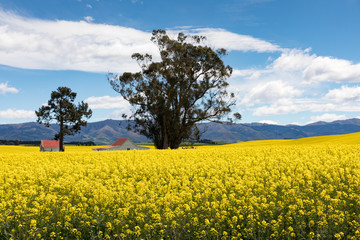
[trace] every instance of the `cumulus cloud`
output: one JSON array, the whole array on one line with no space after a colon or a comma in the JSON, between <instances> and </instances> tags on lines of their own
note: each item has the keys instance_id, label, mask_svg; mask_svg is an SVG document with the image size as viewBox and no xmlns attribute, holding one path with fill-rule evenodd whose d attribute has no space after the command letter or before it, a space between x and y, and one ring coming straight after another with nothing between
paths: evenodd
<instances>
[{"instance_id":1,"label":"cumulus cloud","mask_svg":"<svg viewBox=\"0 0 360 240\"><path fill-rule=\"evenodd\" d=\"M19 91L19 90L13 87L9 87L7 82L3 83L0 83L0 94L13 93L18 93Z\"/></svg>"},{"instance_id":2,"label":"cumulus cloud","mask_svg":"<svg viewBox=\"0 0 360 240\"><path fill-rule=\"evenodd\" d=\"M279 57L270 59L263 68L235 69L230 80L232 88L238 90L243 97L240 102L240 104L247 106L254 116L269 116L290 114L294 114L302 112L321 112L331 114L335 112L360 112L360 86L343 86L338 89L329 90L326 94L326 89L322 83L326 81L331 82L347 82L351 83L360 81L360 64L346 60L329 57L318 56L315 54L311 54L310 49L303 50L293 49L283 49ZM305 92L307 97L302 97ZM237 81L240 79L245 81ZM256 107L250 107L256 105Z\"/></svg>"},{"instance_id":3,"label":"cumulus cloud","mask_svg":"<svg viewBox=\"0 0 360 240\"><path fill-rule=\"evenodd\" d=\"M356 112L360 112L360 102L353 103L355 102L341 102L337 103L335 102L331 103L322 99L313 99L285 99L282 101L277 102L269 105L265 105L258 107L252 109L254 116L268 116L272 115L293 114L303 112L349 112L353 113Z\"/></svg>"},{"instance_id":4,"label":"cumulus cloud","mask_svg":"<svg viewBox=\"0 0 360 240\"><path fill-rule=\"evenodd\" d=\"M325 96L326 99L332 100L336 102L349 102L360 101L360 88L359 86L355 87L342 86L340 89L333 89L328 92Z\"/></svg>"},{"instance_id":5,"label":"cumulus cloud","mask_svg":"<svg viewBox=\"0 0 360 240\"><path fill-rule=\"evenodd\" d=\"M282 49L280 56L274 59L269 57L267 64L264 68L238 69L234 69L232 77L242 77L249 80L268 79L266 78L277 79L285 79L289 82L289 78L294 79L296 83L302 82L302 75L305 69L311 65L313 60L316 58L316 55L310 53L310 49L303 50L295 49Z\"/></svg>"},{"instance_id":6,"label":"cumulus cloud","mask_svg":"<svg viewBox=\"0 0 360 240\"><path fill-rule=\"evenodd\" d=\"M130 104L124 98L120 96L116 97L104 96L100 96L102 97L90 97L84 100L84 102L88 103L90 108L93 109L113 109L118 108L123 109L128 109L130 108Z\"/></svg>"},{"instance_id":7,"label":"cumulus cloud","mask_svg":"<svg viewBox=\"0 0 360 240\"><path fill-rule=\"evenodd\" d=\"M313 112L320 112L337 111L343 107L335 104L329 103L323 103L313 99L285 99L269 105L266 105L253 109L253 114L256 116L267 116L272 115L291 114L308 111ZM360 106L358 105L357 110L360 110ZM356 110L355 107L350 110ZM342 110L347 111L344 107ZM346 109L349 110L351 109Z\"/></svg>"},{"instance_id":8,"label":"cumulus cloud","mask_svg":"<svg viewBox=\"0 0 360 240\"><path fill-rule=\"evenodd\" d=\"M300 111L300 109L294 104L281 104L275 103L277 104L272 104L269 106L267 105L255 108L253 112L253 115L256 116L262 116L279 115L283 114L296 113Z\"/></svg>"},{"instance_id":9,"label":"cumulus cloud","mask_svg":"<svg viewBox=\"0 0 360 240\"><path fill-rule=\"evenodd\" d=\"M88 4L86 4L86 7L91 8L93 8L92 5Z\"/></svg>"},{"instance_id":10,"label":"cumulus cloud","mask_svg":"<svg viewBox=\"0 0 360 240\"><path fill-rule=\"evenodd\" d=\"M7 109L9 110L4 110L0 111L0 118L13 119L34 119L36 116L34 111L24 110L19 110Z\"/></svg>"},{"instance_id":11,"label":"cumulus cloud","mask_svg":"<svg viewBox=\"0 0 360 240\"><path fill-rule=\"evenodd\" d=\"M282 99L287 99L299 96L303 93L299 90L293 87L282 81L271 81L273 82L268 82L264 84L258 85L251 89L249 93L245 95L240 104L247 105L252 106L250 105L265 103L269 103L278 101Z\"/></svg>"},{"instance_id":12,"label":"cumulus cloud","mask_svg":"<svg viewBox=\"0 0 360 240\"><path fill-rule=\"evenodd\" d=\"M235 70L233 76L244 77L248 79L257 79L266 77L270 75L281 78L284 73L289 74L289 73L298 78L299 82L307 83L330 82L360 82L360 63L354 63L350 61L327 56L319 56L310 53L310 49L301 50L297 49L282 49L281 55L262 69L251 69Z\"/></svg>"},{"instance_id":13,"label":"cumulus cloud","mask_svg":"<svg viewBox=\"0 0 360 240\"><path fill-rule=\"evenodd\" d=\"M356 64L352 63L351 61L329 57L325 57L319 56L314 59L308 67L304 70L303 75L303 80L308 83L317 82L360 82L360 63Z\"/></svg>"},{"instance_id":14,"label":"cumulus cloud","mask_svg":"<svg viewBox=\"0 0 360 240\"><path fill-rule=\"evenodd\" d=\"M283 71L301 71L308 67L308 66L312 64L313 61L316 57L316 55L311 55L310 53L310 49L303 50L293 49L286 49L278 58L273 61L273 63L267 68L271 69L276 72Z\"/></svg>"},{"instance_id":15,"label":"cumulus cloud","mask_svg":"<svg viewBox=\"0 0 360 240\"><path fill-rule=\"evenodd\" d=\"M329 122L339 120L343 120L347 118L345 115L340 115L334 114L327 113L323 114L319 116L312 116L311 118L311 122L324 121Z\"/></svg>"}]
</instances>

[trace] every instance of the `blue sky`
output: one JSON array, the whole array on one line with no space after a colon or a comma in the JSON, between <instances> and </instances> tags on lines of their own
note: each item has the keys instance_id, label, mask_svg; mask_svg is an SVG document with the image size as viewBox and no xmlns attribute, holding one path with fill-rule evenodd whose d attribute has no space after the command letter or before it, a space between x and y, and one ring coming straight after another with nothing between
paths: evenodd
<instances>
[{"instance_id":1,"label":"blue sky","mask_svg":"<svg viewBox=\"0 0 360 240\"><path fill-rule=\"evenodd\" d=\"M138 66L130 57L134 52L147 53L158 56L157 48L150 42L152 29L166 29L171 36L175 36L179 31L207 36L207 44L215 48L225 47L229 54L222 60L234 68L228 89L237 95L237 106L233 109L242 113L243 123L258 122L285 124L305 124L317 121L329 121L360 117L360 0L247 0L211 1L107 0L0 0L0 124L36 121L34 111L49 100L51 92L60 86L66 86L78 93L77 101L86 101L94 111L90 122L108 119L121 119L121 114L130 111L130 106L111 87L106 79L106 72L138 71Z\"/></svg>"}]
</instances>

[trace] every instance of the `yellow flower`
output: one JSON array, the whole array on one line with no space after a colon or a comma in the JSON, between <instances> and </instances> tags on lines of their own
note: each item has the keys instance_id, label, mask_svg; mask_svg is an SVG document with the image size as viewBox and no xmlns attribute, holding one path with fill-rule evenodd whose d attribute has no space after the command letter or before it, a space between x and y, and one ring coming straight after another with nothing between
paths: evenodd
<instances>
[{"instance_id":1,"label":"yellow flower","mask_svg":"<svg viewBox=\"0 0 360 240\"><path fill-rule=\"evenodd\" d=\"M288 141L266 142L257 141L229 145L200 147L193 151L152 150L145 152L93 152L90 148L70 147L66 153L39 153L37 148L16 147L16 151L11 152L8 147L0 146L0 213L0 225L9 227L5 229L7 233L24 238L42 238L59 239L72 237L82 239L100 230L98 238L170 239L174 236L180 239L185 236L192 239L203 238L249 239L258 237L279 239L288 237L295 238L332 238L348 239L360 237L360 226L359 215L356 211L356 205L360 204L360 194L357 190L356 183L360 182L360 144L344 145L339 144L295 145ZM353 236L346 236L341 232L333 232L337 229L346 229L349 225L353 231ZM315 227L322 229L315 232Z\"/></svg>"},{"instance_id":2,"label":"yellow flower","mask_svg":"<svg viewBox=\"0 0 360 240\"><path fill-rule=\"evenodd\" d=\"M205 222L205 226L209 226L210 225L210 221L207 219L206 218L204 224Z\"/></svg>"}]
</instances>

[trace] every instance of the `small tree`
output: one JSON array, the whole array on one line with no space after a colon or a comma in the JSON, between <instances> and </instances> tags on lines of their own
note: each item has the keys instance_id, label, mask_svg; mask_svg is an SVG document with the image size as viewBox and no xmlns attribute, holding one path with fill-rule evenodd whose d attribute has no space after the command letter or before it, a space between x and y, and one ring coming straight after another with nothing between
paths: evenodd
<instances>
[{"instance_id":1,"label":"small tree","mask_svg":"<svg viewBox=\"0 0 360 240\"><path fill-rule=\"evenodd\" d=\"M46 127L49 127L51 123L58 123L60 128L58 133L55 135L55 139L60 141L59 151L64 151L63 142L64 144L64 136L69 135L74 135L75 133L79 133L82 126L87 126L87 122L84 120L82 120L83 117L90 118L92 114L92 110L88 108L88 104L83 102L83 101L77 105L73 103L76 97L77 93L73 92L70 88L64 87L58 87L57 91L53 91L51 94L51 98L48 102L47 106L42 106L39 110L35 112L37 116L37 120L41 125L43 122Z\"/></svg>"},{"instance_id":2,"label":"small tree","mask_svg":"<svg viewBox=\"0 0 360 240\"><path fill-rule=\"evenodd\" d=\"M141 68L141 72L134 73L126 72L121 75L115 75L110 74L108 78L114 90L121 94L135 108L131 116L122 115L129 120L135 120L135 124L129 126L139 133L153 140L157 149L178 148L182 140L187 138L197 131L196 123L206 120L214 121L219 120L231 111L231 106L235 105L234 94L226 92L227 84L226 79L231 76L232 70L231 66L225 66L221 59L226 53L225 49L214 50L209 47L201 45L205 37L197 36L189 36L179 33L176 40L171 39L164 30L154 30L151 40L156 44L160 52L161 62L152 62L152 55L135 53L131 57L136 60ZM236 114L237 119L242 115Z\"/></svg>"}]
</instances>

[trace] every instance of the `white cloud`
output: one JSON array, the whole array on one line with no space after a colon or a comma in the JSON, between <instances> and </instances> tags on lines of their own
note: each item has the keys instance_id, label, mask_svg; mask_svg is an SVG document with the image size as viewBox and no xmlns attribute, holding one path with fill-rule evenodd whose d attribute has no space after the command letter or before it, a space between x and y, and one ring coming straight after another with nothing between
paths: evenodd
<instances>
[{"instance_id":1,"label":"white cloud","mask_svg":"<svg viewBox=\"0 0 360 240\"><path fill-rule=\"evenodd\" d=\"M335 112L360 112L360 86L351 87L345 86L340 88L327 91L323 83L324 81L335 82L355 82L360 81L360 63L356 64L346 60L319 56L310 53L310 49L303 50L291 49L283 49L280 56L269 63L263 68L253 69L235 69L232 77L230 80L232 89L236 89L242 97L240 103L247 106L259 105L253 108L247 108L255 116L263 116L293 114L304 112L324 112L333 114ZM306 93L306 98L301 97L303 93Z\"/></svg>"},{"instance_id":2,"label":"white cloud","mask_svg":"<svg viewBox=\"0 0 360 240\"><path fill-rule=\"evenodd\" d=\"M267 70L249 69L245 69L241 70L237 69L233 69L233 71L231 77L244 77L251 80L256 79L254 80L259 79L262 74L265 73L270 72Z\"/></svg>"},{"instance_id":3,"label":"white cloud","mask_svg":"<svg viewBox=\"0 0 360 240\"><path fill-rule=\"evenodd\" d=\"M252 109L254 116L268 116L272 115L293 114L303 112L348 112L352 113L356 112L360 112L360 102L353 103L355 102L330 103L322 99L312 98L314 99L284 99L275 103L269 105L265 105L258 107Z\"/></svg>"},{"instance_id":4,"label":"white cloud","mask_svg":"<svg viewBox=\"0 0 360 240\"><path fill-rule=\"evenodd\" d=\"M325 96L325 98L332 100L336 102L349 102L360 101L360 87L353 87L343 86L339 89L333 89L328 92Z\"/></svg>"},{"instance_id":5,"label":"white cloud","mask_svg":"<svg viewBox=\"0 0 360 240\"><path fill-rule=\"evenodd\" d=\"M208 43L216 48L224 48L230 51L235 50L247 52L249 51L262 52L278 52L283 50L278 45L270 43L270 42L263 40L247 35L236 34L220 28L198 28L196 29L188 29L187 32L192 33L203 36L206 36ZM181 31L186 31L186 29L181 29Z\"/></svg>"},{"instance_id":6,"label":"white cloud","mask_svg":"<svg viewBox=\"0 0 360 240\"><path fill-rule=\"evenodd\" d=\"M296 112L302 111L295 105L297 104L285 104L287 105L279 104L273 104L269 106L262 106L254 109L253 114L255 116L262 116L277 115L293 113L298 113Z\"/></svg>"},{"instance_id":7,"label":"white cloud","mask_svg":"<svg viewBox=\"0 0 360 240\"><path fill-rule=\"evenodd\" d=\"M125 114L128 116L130 116L132 113L132 109L129 105L129 107L125 107L120 110L116 110L107 115L106 119L123 119L122 115Z\"/></svg>"},{"instance_id":8,"label":"white cloud","mask_svg":"<svg viewBox=\"0 0 360 240\"><path fill-rule=\"evenodd\" d=\"M245 95L240 104L246 105L250 106L256 104L276 102L282 99L288 99L296 97L301 95L302 91L294 88L294 87L287 84L282 81L273 81L258 85L251 89L249 93Z\"/></svg>"},{"instance_id":9,"label":"white cloud","mask_svg":"<svg viewBox=\"0 0 360 240\"><path fill-rule=\"evenodd\" d=\"M293 49L282 49L282 54L271 62L272 58L268 59L266 67L258 69L253 68L251 69L234 69L232 77L243 77L249 80L267 79L271 78L274 82L274 80L285 80L289 82L292 78L296 83L300 83L302 80L302 74L305 69L309 66L316 57L316 55L310 55L310 49L303 50Z\"/></svg>"},{"instance_id":10,"label":"white cloud","mask_svg":"<svg viewBox=\"0 0 360 240\"><path fill-rule=\"evenodd\" d=\"M273 63L267 68L273 69L271 70L276 72L285 71L302 71L307 67L312 64L312 62L316 57L316 55L309 55L310 49L307 49L303 51L302 50L294 49L287 49L281 54L282 55L273 61Z\"/></svg>"},{"instance_id":11,"label":"white cloud","mask_svg":"<svg viewBox=\"0 0 360 240\"><path fill-rule=\"evenodd\" d=\"M86 4L86 7L91 8L93 8L92 5L88 4Z\"/></svg>"},{"instance_id":12,"label":"white cloud","mask_svg":"<svg viewBox=\"0 0 360 240\"><path fill-rule=\"evenodd\" d=\"M89 23L93 22L94 20L94 18L90 16L86 16L85 18L84 16L85 21Z\"/></svg>"},{"instance_id":13,"label":"white cloud","mask_svg":"<svg viewBox=\"0 0 360 240\"><path fill-rule=\"evenodd\" d=\"M0 118L15 119L34 119L36 116L34 111L24 110L19 110L7 109L9 110L4 110L0 111Z\"/></svg>"},{"instance_id":14,"label":"white cloud","mask_svg":"<svg viewBox=\"0 0 360 240\"><path fill-rule=\"evenodd\" d=\"M273 125L277 125L279 124L275 121L269 120L262 120L258 122L261 123Z\"/></svg>"},{"instance_id":15,"label":"white cloud","mask_svg":"<svg viewBox=\"0 0 360 240\"><path fill-rule=\"evenodd\" d=\"M284 99L272 104L259 107L253 109L253 114L256 116L267 116L272 115L291 114L308 111L313 112L320 112L337 111L342 110L344 111L349 110L353 111L357 109L353 108L349 109L345 109L344 106L340 106L335 104L329 103L324 103L316 99ZM357 110L360 110L360 106L358 105Z\"/></svg>"},{"instance_id":16,"label":"white cloud","mask_svg":"<svg viewBox=\"0 0 360 240\"><path fill-rule=\"evenodd\" d=\"M10 93L18 93L19 91L19 90L13 87L9 87L7 82L3 83L0 83L0 92L1 94L5 94L9 92Z\"/></svg>"},{"instance_id":17,"label":"white cloud","mask_svg":"<svg viewBox=\"0 0 360 240\"><path fill-rule=\"evenodd\" d=\"M323 114L319 116L312 116L311 118L311 122L324 121L329 122L339 120L343 120L347 118L345 115L339 115L327 113Z\"/></svg>"},{"instance_id":18,"label":"white cloud","mask_svg":"<svg viewBox=\"0 0 360 240\"><path fill-rule=\"evenodd\" d=\"M122 115L125 114L129 116L131 113L132 112L128 109L123 109L125 110L118 110L114 111L108 115L107 116L106 118L109 119L123 119Z\"/></svg>"},{"instance_id":19,"label":"white cloud","mask_svg":"<svg viewBox=\"0 0 360 240\"><path fill-rule=\"evenodd\" d=\"M120 96L116 97L104 96L100 97L90 97L83 101L87 103L88 103L90 108L93 109L113 109L117 108L124 109L128 109L130 108L130 104L124 98Z\"/></svg>"},{"instance_id":20,"label":"white cloud","mask_svg":"<svg viewBox=\"0 0 360 240\"><path fill-rule=\"evenodd\" d=\"M360 82L360 63L356 64L352 63L351 61L329 57L325 57L319 56L314 59L308 67L304 70L303 75L303 80L308 83L319 82Z\"/></svg>"},{"instance_id":21,"label":"white cloud","mask_svg":"<svg viewBox=\"0 0 360 240\"><path fill-rule=\"evenodd\" d=\"M263 69L252 69L234 70L234 76L244 77L248 79L257 79L266 77L270 75L281 79L285 73L295 76L298 80L298 82L308 83L327 82L360 82L360 63L352 63L351 61L325 56L318 56L315 54L310 54L310 49L303 50L293 49L283 49L281 55Z\"/></svg>"},{"instance_id":22,"label":"white cloud","mask_svg":"<svg viewBox=\"0 0 360 240\"><path fill-rule=\"evenodd\" d=\"M146 53L147 52L156 56L158 55L158 51L156 47L150 40L151 34L131 28L101 24L95 24L82 21L78 22L66 21L50 21L21 17L17 15L0 10L0 64L22 68L37 69L60 70L78 70L94 72L112 72L135 71L139 70L137 63L131 59L131 55L136 52Z\"/></svg>"},{"instance_id":23,"label":"white cloud","mask_svg":"<svg viewBox=\"0 0 360 240\"><path fill-rule=\"evenodd\" d=\"M352 112L360 112L360 105L359 103L355 104L352 102L351 102L344 104L340 104L335 107L337 108L332 111Z\"/></svg>"}]
</instances>

